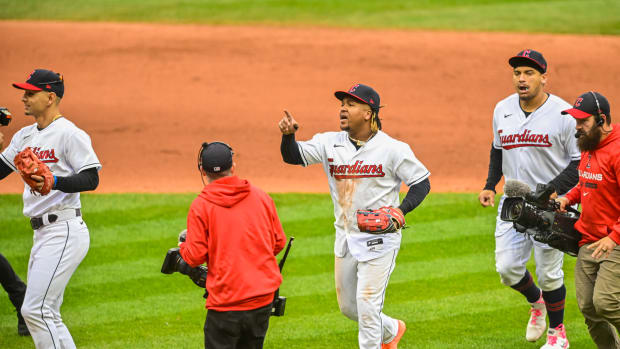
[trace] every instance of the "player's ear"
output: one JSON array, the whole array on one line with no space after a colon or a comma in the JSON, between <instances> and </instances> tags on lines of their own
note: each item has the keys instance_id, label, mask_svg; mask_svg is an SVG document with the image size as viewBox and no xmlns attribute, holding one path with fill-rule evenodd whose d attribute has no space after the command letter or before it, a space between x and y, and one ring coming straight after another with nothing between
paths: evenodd
<instances>
[{"instance_id":1,"label":"player's ear","mask_svg":"<svg viewBox=\"0 0 620 349\"><path fill-rule=\"evenodd\" d=\"M545 85L547 81L547 78L548 76L546 72L542 74L541 75L541 81L542 85Z\"/></svg>"},{"instance_id":2,"label":"player's ear","mask_svg":"<svg viewBox=\"0 0 620 349\"><path fill-rule=\"evenodd\" d=\"M365 120L370 121L372 118L373 114L372 110L369 105L368 108L366 111L364 118Z\"/></svg>"},{"instance_id":3,"label":"player's ear","mask_svg":"<svg viewBox=\"0 0 620 349\"><path fill-rule=\"evenodd\" d=\"M54 92L48 92L48 106L50 106L54 104L57 104L58 97L57 96Z\"/></svg>"},{"instance_id":4,"label":"player's ear","mask_svg":"<svg viewBox=\"0 0 620 349\"><path fill-rule=\"evenodd\" d=\"M230 170L230 175L234 175L234 173L236 169L236 164L237 163L233 162L231 167Z\"/></svg>"}]
</instances>

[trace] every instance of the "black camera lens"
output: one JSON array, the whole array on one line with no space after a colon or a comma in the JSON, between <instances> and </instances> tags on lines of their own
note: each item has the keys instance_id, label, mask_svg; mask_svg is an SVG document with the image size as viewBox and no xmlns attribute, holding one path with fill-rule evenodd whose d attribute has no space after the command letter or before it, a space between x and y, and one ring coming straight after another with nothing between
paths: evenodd
<instances>
[{"instance_id":1,"label":"black camera lens","mask_svg":"<svg viewBox=\"0 0 620 349\"><path fill-rule=\"evenodd\" d=\"M511 221L515 221L521 216L524 202L522 201L518 201L520 202L515 202L510 208L508 213L508 217Z\"/></svg>"}]
</instances>

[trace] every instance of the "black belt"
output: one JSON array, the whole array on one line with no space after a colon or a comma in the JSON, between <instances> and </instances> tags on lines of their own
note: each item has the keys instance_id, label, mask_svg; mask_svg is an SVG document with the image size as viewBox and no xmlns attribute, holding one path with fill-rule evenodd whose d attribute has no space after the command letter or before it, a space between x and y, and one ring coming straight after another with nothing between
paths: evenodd
<instances>
[{"instance_id":1,"label":"black belt","mask_svg":"<svg viewBox=\"0 0 620 349\"><path fill-rule=\"evenodd\" d=\"M30 223L33 230L37 230L45 225L44 221L42 217L35 217L30 219ZM56 222L58 220L59 216L55 214L48 214L48 220L49 224ZM80 217L81 215L81 211L78 207L78 209L75 209L75 217Z\"/></svg>"}]
</instances>

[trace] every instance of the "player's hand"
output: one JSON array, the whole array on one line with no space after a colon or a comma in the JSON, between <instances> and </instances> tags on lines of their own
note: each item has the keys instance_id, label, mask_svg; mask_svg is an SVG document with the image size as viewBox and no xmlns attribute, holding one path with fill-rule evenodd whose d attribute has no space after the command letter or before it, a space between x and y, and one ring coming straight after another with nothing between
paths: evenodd
<instances>
[{"instance_id":1,"label":"player's hand","mask_svg":"<svg viewBox=\"0 0 620 349\"><path fill-rule=\"evenodd\" d=\"M299 126L298 125L298 124L292 116L288 111L284 110L285 115L280 121L278 124L279 128L282 133L282 134L287 135L294 134L297 130Z\"/></svg>"},{"instance_id":2,"label":"player's hand","mask_svg":"<svg viewBox=\"0 0 620 349\"><path fill-rule=\"evenodd\" d=\"M399 220L395 218L391 218L394 223L397 229L402 229L404 226L404 221L399 221ZM404 215L401 209L397 207L393 207L391 208L398 212L396 213L400 213L400 217L401 215L404 219Z\"/></svg>"},{"instance_id":3,"label":"player's hand","mask_svg":"<svg viewBox=\"0 0 620 349\"><path fill-rule=\"evenodd\" d=\"M595 251L591 254L592 258L597 259L601 257L607 258L611 252L617 245L609 236L607 236L593 243L586 248Z\"/></svg>"},{"instance_id":4,"label":"player's hand","mask_svg":"<svg viewBox=\"0 0 620 349\"><path fill-rule=\"evenodd\" d=\"M555 198L555 202L559 204L560 207L556 210L563 213L566 212L566 206L569 205L569 199L565 197Z\"/></svg>"},{"instance_id":5,"label":"player's hand","mask_svg":"<svg viewBox=\"0 0 620 349\"><path fill-rule=\"evenodd\" d=\"M485 190L481 191L478 198L482 206L485 207L491 206L494 207L494 204L495 192L491 190Z\"/></svg>"},{"instance_id":6,"label":"player's hand","mask_svg":"<svg viewBox=\"0 0 620 349\"><path fill-rule=\"evenodd\" d=\"M35 189L38 191L39 191L43 188L44 182L44 177L36 175L33 175L29 177L38 183L36 183L36 186L34 189Z\"/></svg>"}]
</instances>

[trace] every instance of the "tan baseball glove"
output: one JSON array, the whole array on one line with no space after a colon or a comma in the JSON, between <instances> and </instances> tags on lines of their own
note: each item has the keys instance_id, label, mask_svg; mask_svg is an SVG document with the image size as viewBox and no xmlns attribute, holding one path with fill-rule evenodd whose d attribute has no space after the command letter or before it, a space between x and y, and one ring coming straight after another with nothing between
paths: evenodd
<instances>
[{"instance_id":1,"label":"tan baseball glove","mask_svg":"<svg viewBox=\"0 0 620 349\"><path fill-rule=\"evenodd\" d=\"M39 159L34 153L30 147L26 147L22 152L18 153L14 159L14 164L22 178L31 188L32 191L38 192L42 195L47 195L51 190L54 183L54 177L48 166ZM33 175L39 176L43 178L42 187L40 182L32 178Z\"/></svg>"}]
</instances>

